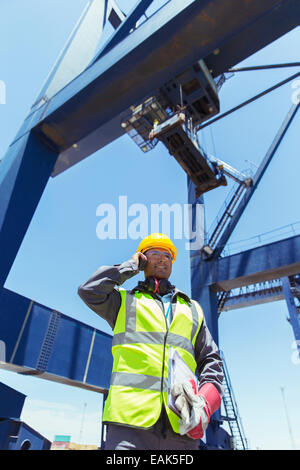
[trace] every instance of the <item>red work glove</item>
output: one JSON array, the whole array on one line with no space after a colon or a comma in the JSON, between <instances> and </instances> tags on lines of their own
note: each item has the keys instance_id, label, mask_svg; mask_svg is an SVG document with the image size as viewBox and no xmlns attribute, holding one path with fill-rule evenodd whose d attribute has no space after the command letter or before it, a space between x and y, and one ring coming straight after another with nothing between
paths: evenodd
<instances>
[{"instance_id":1,"label":"red work glove","mask_svg":"<svg viewBox=\"0 0 300 470\"><path fill-rule=\"evenodd\" d=\"M195 381L191 380L192 387L196 395L199 395L204 398L205 404L203 408L207 417L207 421L203 427L201 417L199 424L192 429L188 432L188 436L194 439L198 439L202 438L207 427L211 416L221 405L221 397L216 387L211 383L205 383L197 392L197 386Z\"/></svg>"}]
</instances>

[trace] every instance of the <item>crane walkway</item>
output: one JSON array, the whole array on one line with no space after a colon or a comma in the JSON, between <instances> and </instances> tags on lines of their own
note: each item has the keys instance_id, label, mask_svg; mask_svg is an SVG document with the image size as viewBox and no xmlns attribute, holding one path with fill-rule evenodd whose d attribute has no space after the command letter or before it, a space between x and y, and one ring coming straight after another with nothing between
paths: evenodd
<instances>
[{"instance_id":1,"label":"crane walkway","mask_svg":"<svg viewBox=\"0 0 300 470\"><path fill-rule=\"evenodd\" d=\"M249 188L252 182L252 178L246 178L243 180L239 181L237 186L233 186L222 207L212 225L212 228L210 229L206 238L207 242L203 248L204 253L209 256L213 253L218 241L226 226L230 220L239 201L243 195L245 191Z\"/></svg>"}]
</instances>

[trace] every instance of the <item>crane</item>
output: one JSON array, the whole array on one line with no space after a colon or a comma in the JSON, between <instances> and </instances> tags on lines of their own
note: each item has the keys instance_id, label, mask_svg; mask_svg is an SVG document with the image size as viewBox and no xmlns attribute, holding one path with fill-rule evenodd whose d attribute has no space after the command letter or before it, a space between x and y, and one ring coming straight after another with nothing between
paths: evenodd
<instances>
[{"instance_id":1,"label":"crane","mask_svg":"<svg viewBox=\"0 0 300 470\"><path fill-rule=\"evenodd\" d=\"M218 344L218 311L222 311L232 289L278 278L288 280L290 286L285 296L296 291L290 280L300 272L299 250L289 251L290 242L298 248L299 237L281 241L281 253L269 259L276 248L273 244L255 249L247 254L239 253L233 258L221 256L224 248L298 110L299 104L295 102L253 178L246 178L217 157L208 156L197 140L197 132L221 118L218 88L224 83L225 75L237 64L299 25L300 7L298 0L227 0L207 0L169 1L148 17L147 12L152 0L140 0L126 16L114 0L90 0L0 165L0 247L2 255L0 274L1 285L0 298L1 312L17 312L18 321L2 334L10 357L1 363L2 367L59 381L68 382L106 393L110 363L107 357L99 381L95 385L89 374L93 353L99 354L99 344L109 344L110 338L92 329L88 330L88 360L83 375L69 377L66 369L54 367L55 357L61 357L57 339L70 320L61 314L5 289L4 284L48 180L64 171L126 133L135 140L143 152L151 150L161 140L187 174L189 203L194 207L203 203L203 193L227 185L226 177L232 177L239 186L203 248L190 251L191 263L192 296L201 303L206 313L208 326ZM25 332L38 327L29 321L33 314L43 317L43 333L37 357L23 357L20 351ZM208 430L206 444L208 448L220 448L221 417L217 412ZM107 21L115 28L112 36L103 44L100 36ZM291 319L296 336L299 329L294 313L298 306L295 302ZM221 306L217 296L223 296ZM295 74L283 82L299 76ZM78 329L86 327L75 323Z\"/></svg>"}]
</instances>

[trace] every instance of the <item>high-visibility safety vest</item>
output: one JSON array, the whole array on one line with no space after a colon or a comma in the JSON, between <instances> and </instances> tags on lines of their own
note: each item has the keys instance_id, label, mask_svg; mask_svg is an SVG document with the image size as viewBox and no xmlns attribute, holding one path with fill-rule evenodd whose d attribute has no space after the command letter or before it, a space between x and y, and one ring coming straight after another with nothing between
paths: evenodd
<instances>
[{"instance_id":1,"label":"high-visibility safety vest","mask_svg":"<svg viewBox=\"0 0 300 470\"><path fill-rule=\"evenodd\" d=\"M120 288L121 299L121 305L115 325L112 345L113 365L110 387L103 413L103 423L113 422L135 427L148 428L153 426L160 416L163 402L172 427L175 432L179 433L179 418L167 405L168 373L169 347L174 348L194 373L197 366L194 354L195 341L203 320L203 313L199 304L191 300L191 304L177 294L173 319L168 330L161 302L154 299L149 293L137 291L132 293Z\"/></svg>"}]
</instances>

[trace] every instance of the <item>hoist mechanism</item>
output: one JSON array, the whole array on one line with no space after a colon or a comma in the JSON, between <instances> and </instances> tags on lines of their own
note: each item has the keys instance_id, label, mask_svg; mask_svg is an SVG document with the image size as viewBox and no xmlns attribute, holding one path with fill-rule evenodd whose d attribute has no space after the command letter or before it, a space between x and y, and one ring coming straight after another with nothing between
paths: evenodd
<instances>
[{"instance_id":1,"label":"hoist mechanism","mask_svg":"<svg viewBox=\"0 0 300 470\"><path fill-rule=\"evenodd\" d=\"M214 158L209 158L205 151L200 146L197 137L197 129L204 121L219 113L219 104L218 91L226 79L223 75L213 79L204 61L200 60L195 64L166 83L142 103L135 105L130 108L131 113L122 119L121 126L140 148L143 152L147 152L154 148L159 140L163 143L188 175L195 185L195 192L197 198L203 194L220 186L226 186L227 182L225 174L232 177L237 172L230 167L232 171L228 171L229 165Z\"/></svg>"},{"instance_id":2,"label":"hoist mechanism","mask_svg":"<svg viewBox=\"0 0 300 470\"><path fill-rule=\"evenodd\" d=\"M174 156L177 161L195 184L196 197L221 185L226 186L227 182L222 169L216 162L210 162L204 151L197 145L197 141L193 134L193 130L186 121L186 116L183 112L179 112L160 125L156 125L150 133L150 140L156 138L164 143L168 149L170 154Z\"/></svg>"}]
</instances>

